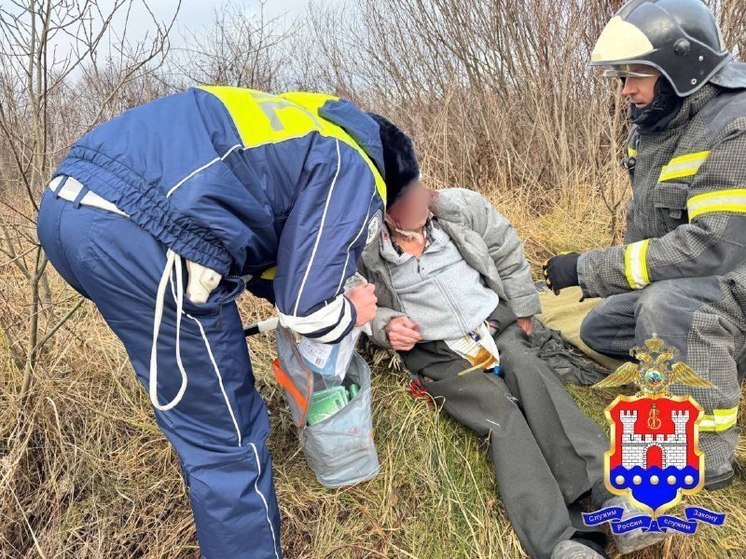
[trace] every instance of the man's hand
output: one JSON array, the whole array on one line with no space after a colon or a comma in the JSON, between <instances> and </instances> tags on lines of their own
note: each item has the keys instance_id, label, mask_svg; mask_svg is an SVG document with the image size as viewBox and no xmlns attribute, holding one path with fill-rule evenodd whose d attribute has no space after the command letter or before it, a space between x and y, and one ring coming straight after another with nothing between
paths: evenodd
<instances>
[{"instance_id":1,"label":"man's hand","mask_svg":"<svg viewBox=\"0 0 746 559\"><path fill-rule=\"evenodd\" d=\"M386 326L385 329L393 349L397 351L406 351L411 350L418 341L422 340L422 337L418 330L420 325L411 321L408 317L403 316L391 319Z\"/></svg>"},{"instance_id":2,"label":"man's hand","mask_svg":"<svg viewBox=\"0 0 746 559\"><path fill-rule=\"evenodd\" d=\"M533 331L532 317L517 318L517 323L527 336L531 335Z\"/></svg>"},{"instance_id":3,"label":"man's hand","mask_svg":"<svg viewBox=\"0 0 746 559\"><path fill-rule=\"evenodd\" d=\"M375 317L377 306L377 298L375 294L375 285L370 283L364 283L348 290L345 295L356 310L356 317L357 315L356 326L358 327L362 326L371 321Z\"/></svg>"},{"instance_id":4,"label":"man's hand","mask_svg":"<svg viewBox=\"0 0 746 559\"><path fill-rule=\"evenodd\" d=\"M580 254L576 252L551 257L542 267L545 283L557 295L563 288L579 285L579 281L577 265Z\"/></svg>"}]
</instances>

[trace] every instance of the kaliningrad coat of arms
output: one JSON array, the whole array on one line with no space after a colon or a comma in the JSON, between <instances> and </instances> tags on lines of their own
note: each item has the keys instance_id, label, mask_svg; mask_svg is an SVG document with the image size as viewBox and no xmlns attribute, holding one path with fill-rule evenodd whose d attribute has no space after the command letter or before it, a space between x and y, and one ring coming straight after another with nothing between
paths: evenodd
<instances>
[{"instance_id":1,"label":"kaliningrad coat of arms","mask_svg":"<svg viewBox=\"0 0 746 559\"><path fill-rule=\"evenodd\" d=\"M705 388L714 386L701 377L686 364L675 360L679 355L679 350L666 344L661 338L655 336L645 342L645 347L634 347L630 353L640 364L626 363L610 376L594 386L604 388L636 384L640 390L633 396L619 395L604 411L610 426L610 450L605 453L605 486L612 494L628 496L636 507L649 514L622 519L622 509L614 510L608 509L585 515L586 523L590 525L611 522L613 530L619 534L640 528L646 531L664 531L671 529L686 533L694 533L698 521L721 525L725 515L697 507L686 507L686 520L661 514L679 503L683 495L694 494L703 487L705 457L698 444L699 424L705 410L690 396L674 396L668 390L673 383Z\"/></svg>"}]
</instances>

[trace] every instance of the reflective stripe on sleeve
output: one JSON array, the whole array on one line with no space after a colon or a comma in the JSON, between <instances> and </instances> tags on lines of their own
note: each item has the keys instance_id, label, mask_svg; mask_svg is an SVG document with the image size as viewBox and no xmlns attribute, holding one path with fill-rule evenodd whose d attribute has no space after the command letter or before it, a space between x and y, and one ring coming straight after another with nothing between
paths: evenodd
<instances>
[{"instance_id":1,"label":"reflective stripe on sleeve","mask_svg":"<svg viewBox=\"0 0 746 559\"><path fill-rule=\"evenodd\" d=\"M647 253L650 240L649 239L630 244L626 248L624 257L625 265L625 274L630 288L635 289L642 289L651 283L650 281L647 263Z\"/></svg>"}]
</instances>

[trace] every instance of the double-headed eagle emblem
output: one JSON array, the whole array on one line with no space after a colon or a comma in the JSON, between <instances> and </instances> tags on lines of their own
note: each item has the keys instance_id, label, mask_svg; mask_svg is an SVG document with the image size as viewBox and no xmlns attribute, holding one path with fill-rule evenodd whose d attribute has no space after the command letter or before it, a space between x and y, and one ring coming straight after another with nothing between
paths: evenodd
<instances>
[{"instance_id":1,"label":"double-headed eagle emblem","mask_svg":"<svg viewBox=\"0 0 746 559\"><path fill-rule=\"evenodd\" d=\"M630 351L630 355L639 361L639 365L631 362L625 363L605 379L594 385L599 388L609 388L632 384L636 384L640 389L636 396L663 395L668 393L669 386L674 383L682 384L695 387L713 387L711 383L701 377L685 363L680 362L670 363L679 356L680 352L677 348L668 345L660 338L655 333L653 338L646 341L644 349L636 345Z\"/></svg>"}]
</instances>

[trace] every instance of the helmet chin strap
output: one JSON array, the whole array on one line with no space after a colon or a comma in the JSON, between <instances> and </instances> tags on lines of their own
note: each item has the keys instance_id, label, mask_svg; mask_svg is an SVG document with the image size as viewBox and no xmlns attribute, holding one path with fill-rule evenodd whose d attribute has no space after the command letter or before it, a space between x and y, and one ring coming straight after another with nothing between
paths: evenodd
<instances>
[{"instance_id":1,"label":"helmet chin strap","mask_svg":"<svg viewBox=\"0 0 746 559\"><path fill-rule=\"evenodd\" d=\"M664 76L660 76L657 81L655 87L655 96L653 101L647 106L643 108L638 108L634 105L631 106L630 115L631 122L645 130L652 131L659 131L665 129L673 120L678 114L685 100L676 94L670 82Z\"/></svg>"}]
</instances>

